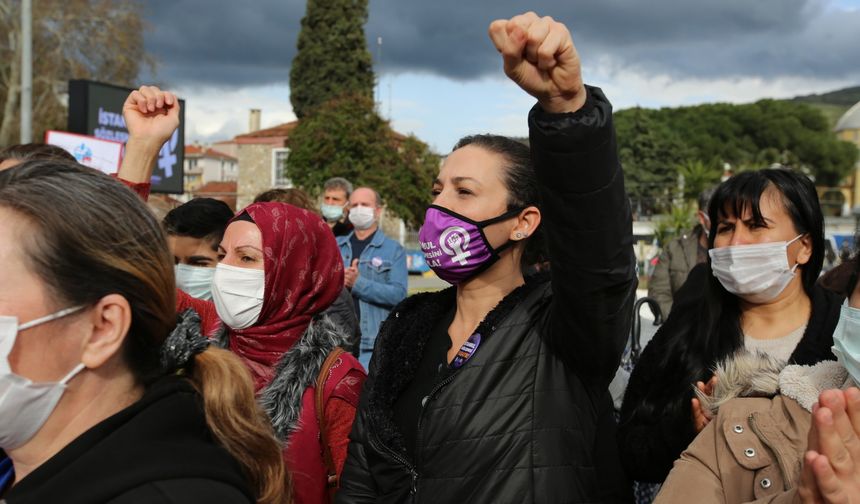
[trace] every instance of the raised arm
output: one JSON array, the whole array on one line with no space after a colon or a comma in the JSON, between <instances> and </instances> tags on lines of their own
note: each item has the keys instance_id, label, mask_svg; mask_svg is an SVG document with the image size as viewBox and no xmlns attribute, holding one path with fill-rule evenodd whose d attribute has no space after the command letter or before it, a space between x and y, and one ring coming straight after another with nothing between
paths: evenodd
<instances>
[{"instance_id":1,"label":"raised arm","mask_svg":"<svg viewBox=\"0 0 860 504\"><path fill-rule=\"evenodd\" d=\"M126 145L124 156L117 178L131 187L145 199L148 195L151 176L161 147L179 126L179 101L173 94L152 86L143 86L138 90L132 91L123 106L123 114L129 134L129 139Z\"/></svg>"},{"instance_id":2,"label":"raised arm","mask_svg":"<svg viewBox=\"0 0 860 504\"><path fill-rule=\"evenodd\" d=\"M541 193L541 211L551 264L553 292L552 316L544 333L550 345L596 393L605 390L615 373L628 334L636 283L630 210L617 153L611 106L601 91L583 84L579 57L567 27L548 17L540 18L532 12L505 21L495 21L490 28L490 35L503 57L506 75L539 101L529 116L530 142Z\"/></svg>"}]
</instances>

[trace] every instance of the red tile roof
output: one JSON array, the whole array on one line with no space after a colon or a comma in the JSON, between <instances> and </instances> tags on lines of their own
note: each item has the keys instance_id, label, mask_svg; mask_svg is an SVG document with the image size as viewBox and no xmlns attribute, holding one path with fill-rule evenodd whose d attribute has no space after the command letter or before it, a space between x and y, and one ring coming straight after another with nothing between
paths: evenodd
<instances>
[{"instance_id":1,"label":"red tile roof","mask_svg":"<svg viewBox=\"0 0 860 504\"><path fill-rule=\"evenodd\" d=\"M272 127L248 133L238 135L231 141L216 142L216 144L221 143L256 144L286 144L290 135L298 125L300 121L296 120ZM392 130L393 137L399 141L403 141L408 137L398 132Z\"/></svg>"},{"instance_id":2,"label":"red tile roof","mask_svg":"<svg viewBox=\"0 0 860 504\"><path fill-rule=\"evenodd\" d=\"M185 153L186 157L202 157L218 159L223 159L236 162L237 158L217 150L210 148L205 148L201 146L190 145L185 147Z\"/></svg>"},{"instance_id":3,"label":"red tile roof","mask_svg":"<svg viewBox=\"0 0 860 504\"><path fill-rule=\"evenodd\" d=\"M237 135L233 141L238 144L271 144L283 146L286 142L292 132L298 125L298 121L293 121L285 123L269 128L263 129L248 133Z\"/></svg>"},{"instance_id":4,"label":"red tile roof","mask_svg":"<svg viewBox=\"0 0 860 504\"><path fill-rule=\"evenodd\" d=\"M194 197L209 197L223 201L235 211L237 206L237 181L222 182L218 181L213 181L205 184L196 190L191 192Z\"/></svg>"},{"instance_id":5,"label":"red tile roof","mask_svg":"<svg viewBox=\"0 0 860 504\"><path fill-rule=\"evenodd\" d=\"M205 184L193 191L194 195L211 194L224 194L235 195L237 191L237 181L212 181Z\"/></svg>"}]
</instances>

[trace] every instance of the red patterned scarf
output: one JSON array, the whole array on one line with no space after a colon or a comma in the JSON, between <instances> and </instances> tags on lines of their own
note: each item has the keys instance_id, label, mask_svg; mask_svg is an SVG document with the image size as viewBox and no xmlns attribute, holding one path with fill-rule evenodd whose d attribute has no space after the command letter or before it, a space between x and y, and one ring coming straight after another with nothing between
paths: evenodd
<instances>
[{"instance_id":1,"label":"red patterned scarf","mask_svg":"<svg viewBox=\"0 0 860 504\"><path fill-rule=\"evenodd\" d=\"M283 355L300 339L314 316L328 308L343 290L343 264L338 246L329 228L320 217L308 211L284 203L269 202L252 204L239 214L247 213L262 232L265 278L264 302L258 322L251 327L241 330L231 330L229 348L244 360L251 370L257 392L269 383L274 375L274 368Z\"/></svg>"}]
</instances>

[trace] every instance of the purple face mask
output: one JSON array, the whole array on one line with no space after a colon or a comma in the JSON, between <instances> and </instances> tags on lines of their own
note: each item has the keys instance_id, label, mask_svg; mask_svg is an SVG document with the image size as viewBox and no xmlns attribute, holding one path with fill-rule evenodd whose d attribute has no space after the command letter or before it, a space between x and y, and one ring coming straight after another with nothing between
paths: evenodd
<instances>
[{"instance_id":1,"label":"purple face mask","mask_svg":"<svg viewBox=\"0 0 860 504\"><path fill-rule=\"evenodd\" d=\"M454 285L460 284L488 268L498 260L501 252L512 245L511 240L495 249L490 245L482 229L490 225L507 220L519 214L520 209L513 210L488 220L477 222L439 206L430 206L426 212L425 221L419 232L419 241L428 266L442 279Z\"/></svg>"}]
</instances>

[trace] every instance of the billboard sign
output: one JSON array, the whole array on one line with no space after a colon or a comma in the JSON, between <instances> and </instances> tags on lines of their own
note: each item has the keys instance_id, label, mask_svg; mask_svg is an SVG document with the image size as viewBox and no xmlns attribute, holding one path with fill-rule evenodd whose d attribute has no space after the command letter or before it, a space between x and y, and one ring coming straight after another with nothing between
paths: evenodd
<instances>
[{"instance_id":1,"label":"billboard sign","mask_svg":"<svg viewBox=\"0 0 860 504\"><path fill-rule=\"evenodd\" d=\"M126 143L128 139L128 134L122 114L122 107L132 89L86 80L70 80L69 85L69 107L68 128L70 132L86 135L105 140ZM179 127L161 149L153 171L152 182L152 192L179 194L184 193L184 161L185 101L180 99L180 123Z\"/></svg>"},{"instance_id":2,"label":"billboard sign","mask_svg":"<svg viewBox=\"0 0 860 504\"><path fill-rule=\"evenodd\" d=\"M108 174L117 173L121 164L123 149L123 144L117 141L100 139L90 136L58 131L47 131L45 137L45 143L60 147L67 151L75 157L78 163L94 168Z\"/></svg>"}]
</instances>

